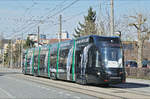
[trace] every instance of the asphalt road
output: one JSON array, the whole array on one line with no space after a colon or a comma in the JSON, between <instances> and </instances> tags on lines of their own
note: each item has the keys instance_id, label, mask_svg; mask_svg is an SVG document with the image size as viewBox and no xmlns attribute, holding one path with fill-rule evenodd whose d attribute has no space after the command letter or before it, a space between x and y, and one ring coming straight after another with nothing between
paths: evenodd
<instances>
[{"instance_id":1,"label":"asphalt road","mask_svg":"<svg viewBox=\"0 0 150 99\"><path fill-rule=\"evenodd\" d=\"M138 94L141 94L150 95L150 80L138 79L127 78L127 82L124 84L111 85L114 87L126 90L129 92L133 93L134 92Z\"/></svg>"},{"instance_id":2,"label":"asphalt road","mask_svg":"<svg viewBox=\"0 0 150 99\"><path fill-rule=\"evenodd\" d=\"M117 99L114 97L127 98L140 98L149 99L150 95L150 80L135 79L127 78L127 82L124 84L110 85L110 87L94 86L82 86L77 84L65 82L63 81L55 81L44 78L35 77L21 74L21 70L15 69L0 68L0 98L70 98L72 99L88 98L92 99L97 98L92 96L98 96L98 97L103 98L113 98ZM70 90L74 90L70 88L73 87L77 87L82 88L87 90L88 89L93 90L94 95L92 94L87 95L87 94L85 91L84 93L79 89L75 91L68 91ZM68 86L66 89L66 83L68 85L69 83L70 87ZM42 82L44 82L49 83L47 84L41 83ZM60 87L64 85L65 88L62 87ZM95 92L98 92L97 95L96 94ZM49 84L51 83L53 83L53 84ZM54 83L55 86L53 86Z\"/></svg>"},{"instance_id":3,"label":"asphalt road","mask_svg":"<svg viewBox=\"0 0 150 99\"><path fill-rule=\"evenodd\" d=\"M57 88L51 86L47 86L39 83L33 82L26 80L14 78L16 77L11 75L15 75L20 73L20 71L18 70L4 69L0 69L0 98L53 98L60 99L64 98L67 99L65 98L72 99L78 99L87 98L94 99L97 97L90 96L83 94L75 92L68 91L63 89Z\"/></svg>"}]
</instances>

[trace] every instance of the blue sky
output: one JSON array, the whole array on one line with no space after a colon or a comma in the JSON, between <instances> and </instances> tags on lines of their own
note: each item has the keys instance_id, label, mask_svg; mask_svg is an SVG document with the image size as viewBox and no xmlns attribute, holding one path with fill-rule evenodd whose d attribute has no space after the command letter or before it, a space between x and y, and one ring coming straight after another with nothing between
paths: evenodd
<instances>
[{"instance_id":1,"label":"blue sky","mask_svg":"<svg viewBox=\"0 0 150 99\"><path fill-rule=\"evenodd\" d=\"M92 6L95 11L96 9L97 15L100 15L100 10L99 6L101 2L102 13L104 17L107 8L109 11L110 5L110 0L78 0L80 1L72 0L0 0L0 24L1 22L0 28L0 32L3 32L5 38L19 37L21 33L24 33L24 38L27 33L37 33L37 26L40 26L40 33L45 33L48 37L49 38L54 38L56 37L56 33L58 33L59 26L58 23L59 23L58 18L60 14L62 14L63 26L63 30L69 32L70 36L74 33L74 30L77 26L79 21L83 22L84 18L83 16L87 15L87 11L90 5L91 6ZM121 17L121 18L125 15L135 15L135 12L141 12L145 14L149 14L150 8L150 1L148 0L114 0L115 18L116 20ZM69 5L74 2L75 2L72 6L66 7ZM39 20L43 20L40 23ZM66 9L64 10L62 12L62 9Z\"/></svg>"}]
</instances>

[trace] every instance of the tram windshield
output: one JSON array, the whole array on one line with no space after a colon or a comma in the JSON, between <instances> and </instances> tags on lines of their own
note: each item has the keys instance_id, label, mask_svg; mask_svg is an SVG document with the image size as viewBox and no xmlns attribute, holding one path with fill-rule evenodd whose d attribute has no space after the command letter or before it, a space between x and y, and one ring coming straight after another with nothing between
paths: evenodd
<instances>
[{"instance_id":1,"label":"tram windshield","mask_svg":"<svg viewBox=\"0 0 150 99\"><path fill-rule=\"evenodd\" d=\"M103 65L107 68L122 68L123 67L122 62L122 49L119 47L105 47L100 49L101 55L102 59L101 57Z\"/></svg>"}]
</instances>

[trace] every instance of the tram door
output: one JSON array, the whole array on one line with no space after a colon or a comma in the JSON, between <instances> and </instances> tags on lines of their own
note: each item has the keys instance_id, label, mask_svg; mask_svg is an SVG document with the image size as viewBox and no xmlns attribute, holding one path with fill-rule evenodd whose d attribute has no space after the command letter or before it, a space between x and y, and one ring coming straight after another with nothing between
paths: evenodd
<instances>
[{"instance_id":1,"label":"tram door","mask_svg":"<svg viewBox=\"0 0 150 99\"><path fill-rule=\"evenodd\" d=\"M98 62L98 58L97 60L98 56L97 51L95 47L93 45L90 49L89 47L89 50L87 54L88 54L87 61L88 59L87 64L87 68L86 66L87 71L86 72L89 78L87 79L91 79L93 76L94 74L95 76L95 72L92 71L95 71L95 66L96 66Z\"/></svg>"},{"instance_id":2,"label":"tram door","mask_svg":"<svg viewBox=\"0 0 150 99\"><path fill-rule=\"evenodd\" d=\"M76 77L78 81L77 82L77 83L86 84L87 80L86 82L86 74L88 73L89 69L88 62L89 64L89 62L88 58L92 56L93 55L89 56L89 54L88 54L90 50L93 45L91 44L88 45L83 47L78 48L76 52L76 76L78 77ZM91 60L93 60L92 58Z\"/></svg>"},{"instance_id":3,"label":"tram door","mask_svg":"<svg viewBox=\"0 0 150 99\"><path fill-rule=\"evenodd\" d=\"M76 77L76 81L77 83L81 83L83 81L81 81L83 76L81 71L82 71L83 68L81 68L82 61L81 63L82 57L84 46L83 47L79 47L77 46L76 50L75 54L76 52L75 59L75 67Z\"/></svg>"}]
</instances>

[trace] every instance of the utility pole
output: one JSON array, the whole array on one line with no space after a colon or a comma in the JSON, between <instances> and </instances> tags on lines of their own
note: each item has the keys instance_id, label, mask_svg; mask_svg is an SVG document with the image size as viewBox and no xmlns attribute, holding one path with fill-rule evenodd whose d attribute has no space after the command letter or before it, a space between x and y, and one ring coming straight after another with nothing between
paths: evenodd
<instances>
[{"instance_id":1,"label":"utility pole","mask_svg":"<svg viewBox=\"0 0 150 99\"><path fill-rule=\"evenodd\" d=\"M100 10L99 13L99 31L97 33L98 35L102 35L102 31L101 24L101 14L102 16L101 9L101 0L99 0L99 5L100 3L99 10Z\"/></svg>"},{"instance_id":2,"label":"utility pole","mask_svg":"<svg viewBox=\"0 0 150 99\"><path fill-rule=\"evenodd\" d=\"M22 37L21 44L21 56L20 59L21 57L21 62L20 66L22 67L23 61L23 34L22 32L22 35L21 39Z\"/></svg>"},{"instance_id":3,"label":"utility pole","mask_svg":"<svg viewBox=\"0 0 150 99\"><path fill-rule=\"evenodd\" d=\"M60 15L59 18L60 23L59 34L59 42L61 42L62 36L61 38L62 34L62 15Z\"/></svg>"},{"instance_id":4,"label":"utility pole","mask_svg":"<svg viewBox=\"0 0 150 99\"><path fill-rule=\"evenodd\" d=\"M12 59L13 55L12 57L13 51L13 47L12 49L13 46L12 41L13 37L11 40L11 57L10 66L12 69L13 65L12 67L13 63Z\"/></svg>"},{"instance_id":5,"label":"utility pole","mask_svg":"<svg viewBox=\"0 0 150 99\"><path fill-rule=\"evenodd\" d=\"M110 25L111 35L109 36L113 36L114 34L114 0L111 0L111 9L110 13L111 11L110 17L111 15L110 21Z\"/></svg>"},{"instance_id":6,"label":"utility pole","mask_svg":"<svg viewBox=\"0 0 150 99\"><path fill-rule=\"evenodd\" d=\"M3 33L0 33L0 48L2 48L3 55L1 56L4 56L4 48L3 44L4 46L3 41ZM2 62L3 67L4 65L4 57L1 59L3 59Z\"/></svg>"},{"instance_id":7,"label":"utility pole","mask_svg":"<svg viewBox=\"0 0 150 99\"><path fill-rule=\"evenodd\" d=\"M22 67L23 59L22 61L23 55L23 34L22 32L21 36L20 49L20 67Z\"/></svg>"},{"instance_id":8,"label":"utility pole","mask_svg":"<svg viewBox=\"0 0 150 99\"><path fill-rule=\"evenodd\" d=\"M4 54L4 46L3 48L3 67L5 67L4 64L4 57L5 59Z\"/></svg>"},{"instance_id":9,"label":"utility pole","mask_svg":"<svg viewBox=\"0 0 150 99\"><path fill-rule=\"evenodd\" d=\"M39 47L40 37L40 27L38 25L38 34L37 38L38 42L37 41Z\"/></svg>"}]
</instances>

